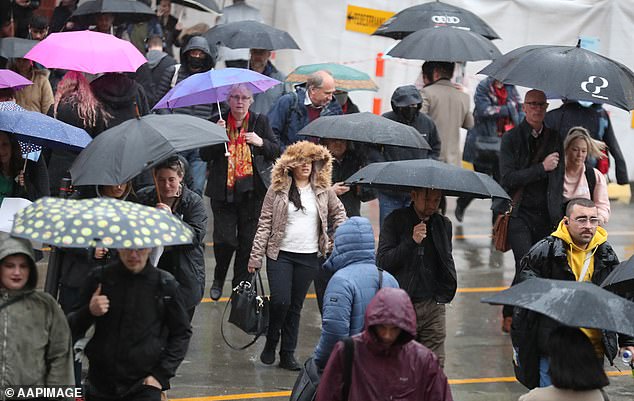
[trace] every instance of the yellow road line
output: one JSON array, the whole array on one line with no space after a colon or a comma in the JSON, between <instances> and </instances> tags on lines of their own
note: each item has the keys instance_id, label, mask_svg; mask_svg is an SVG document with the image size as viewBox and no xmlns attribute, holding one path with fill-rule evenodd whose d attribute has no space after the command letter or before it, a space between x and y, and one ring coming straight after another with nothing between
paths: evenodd
<instances>
[{"instance_id":1,"label":"yellow road line","mask_svg":"<svg viewBox=\"0 0 634 401\"><path fill-rule=\"evenodd\" d=\"M473 287L471 288L460 288L456 291L459 293L471 293L492 292L498 292L506 289L509 287ZM305 299L316 299L316 294L312 293L308 293ZM204 297L201 302L204 303L215 302L210 298ZM227 302L229 299L229 297L222 297L216 302Z\"/></svg>"},{"instance_id":2,"label":"yellow road line","mask_svg":"<svg viewBox=\"0 0 634 401\"><path fill-rule=\"evenodd\" d=\"M280 397L289 397L291 393L290 391L278 391L276 392L262 392L254 393L232 394L227 395L187 398L169 398L174 401L225 401L251 399L275 398ZM516 377L507 377L476 378L458 379L448 379L449 385L475 384L498 383L509 383L516 382ZM606 372L608 376L627 376L631 374L629 371L617 372L619 371L611 371Z\"/></svg>"}]
</instances>

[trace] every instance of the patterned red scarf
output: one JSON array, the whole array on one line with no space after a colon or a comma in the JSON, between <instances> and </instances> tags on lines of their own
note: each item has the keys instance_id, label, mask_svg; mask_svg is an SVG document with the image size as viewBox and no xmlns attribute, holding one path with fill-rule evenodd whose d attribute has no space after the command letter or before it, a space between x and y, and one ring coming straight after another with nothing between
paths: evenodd
<instances>
[{"instance_id":1,"label":"patterned red scarf","mask_svg":"<svg viewBox=\"0 0 634 401\"><path fill-rule=\"evenodd\" d=\"M228 150L229 154L228 158L227 181L227 189L232 191L237 182L253 175L252 157L250 147L246 142L245 134L247 132L247 123L249 116L248 111L239 130L236 126L236 120L230 112L227 119L227 133L229 141L228 146Z\"/></svg>"}]
</instances>

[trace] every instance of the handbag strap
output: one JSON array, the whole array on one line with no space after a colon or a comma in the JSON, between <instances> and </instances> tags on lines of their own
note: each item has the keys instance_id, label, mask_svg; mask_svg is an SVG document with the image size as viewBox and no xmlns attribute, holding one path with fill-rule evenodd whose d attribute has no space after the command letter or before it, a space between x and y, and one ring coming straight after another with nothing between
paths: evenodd
<instances>
[{"instance_id":1,"label":"handbag strap","mask_svg":"<svg viewBox=\"0 0 634 401\"><path fill-rule=\"evenodd\" d=\"M381 268L377 268L378 270L379 280L378 284L378 288L377 292L382 288L383 282L383 269Z\"/></svg>"},{"instance_id":2,"label":"handbag strap","mask_svg":"<svg viewBox=\"0 0 634 401\"><path fill-rule=\"evenodd\" d=\"M243 346L236 346L230 343L226 337L224 331L225 317L230 304L234 296L235 292L233 290L230 298L227 302L224 309L221 320L221 335L225 343L231 348L238 351L246 349L255 343L264 333L257 334L249 343ZM257 288L257 281L259 281L262 297L264 294L264 289L263 284L259 270L257 270L252 280L252 283L255 287L256 294L258 293Z\"/></svg>"}]
</instances>

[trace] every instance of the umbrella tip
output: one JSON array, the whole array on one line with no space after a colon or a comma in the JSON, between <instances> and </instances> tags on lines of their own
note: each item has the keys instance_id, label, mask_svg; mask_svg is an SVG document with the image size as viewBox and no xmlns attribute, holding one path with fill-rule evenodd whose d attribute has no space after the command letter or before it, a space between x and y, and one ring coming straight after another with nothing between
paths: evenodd
<instances>
[{"instance_id":1,"label":"umbrella tip","mask_svg":"<svg viewBox=\"0 0 634 401\"><path fill-rule=\"evenodd\" d=\"M576 47L579 48L581 47L581 38L579 38L577 42Z\"/></svg>"}]
</instances>

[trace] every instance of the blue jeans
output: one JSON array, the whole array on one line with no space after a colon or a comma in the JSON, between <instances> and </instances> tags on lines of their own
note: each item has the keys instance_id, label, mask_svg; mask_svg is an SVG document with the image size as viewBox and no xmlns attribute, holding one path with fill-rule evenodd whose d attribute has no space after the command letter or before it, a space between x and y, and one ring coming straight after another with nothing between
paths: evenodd
<instances>
[{"instance_id":1,"label":"blue jeans","mask_svg":"<svg viewBox=\"0 0 634 401\"><path fill-rule=\"evenodd\" d=\"M387 194L379 191L378 195L380 216L380 226L385 218L393 211L400 208L407 207L411 204L411 198L410 194L406 193L402 194L394 193Z\"/></svg>"},{"instance_id":2,"label":"blue jeans","mask_svg":"<svg viewBox=\"0 0 634 401\"><path fill-rule=\"evenodd\" d=\"M540 382L539 386L542 387L546 387L552 385L552 382L549 373L549 359L546 357L540 357L539 366Z\"/></svg>"},{"instance_id":3,"label":"blue jeans","mask_svg":"<svg viewBox=\"0 0 634 401\"><path fill-rule=\"evenodd\" d=\"M191 190L195 192L202 197L204 189L206 177L207 163L200 158L199 152L198 148L181 152L180 152L180 153L187 161L189 165L189 171L186 172L186 176L189 175L192 179L186 181Z\"/></svg>"}]
</instances>

